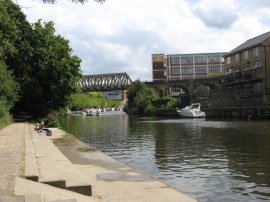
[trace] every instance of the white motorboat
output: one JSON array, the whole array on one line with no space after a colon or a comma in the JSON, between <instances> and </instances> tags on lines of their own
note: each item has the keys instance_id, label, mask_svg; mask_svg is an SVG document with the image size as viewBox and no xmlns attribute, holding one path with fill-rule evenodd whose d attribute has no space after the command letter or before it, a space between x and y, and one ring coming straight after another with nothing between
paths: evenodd
<instances>
[{"instance_id":1,"label":"white motorboat","mask_svg":"<svg viewBox=\"0 0 270 202\"><path fill-rule=\"evenodd\" d=\"M195 103L190 106L186 106L186 107L179 110L177 108L177 113L182 117L187 117L194 118L198 117L203 118L206 116L204 112L200 110L201 104L199 103Z\"/></svg>"}]
</instances>

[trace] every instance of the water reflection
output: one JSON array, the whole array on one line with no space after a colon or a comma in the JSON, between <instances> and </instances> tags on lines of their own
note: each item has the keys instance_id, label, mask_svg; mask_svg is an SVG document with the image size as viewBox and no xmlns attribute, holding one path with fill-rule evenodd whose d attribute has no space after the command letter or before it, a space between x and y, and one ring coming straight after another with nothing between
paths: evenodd
<instances>
[{"instance_id":1,"label":"water reflection","mask_svg":"<svg viewBox=\"0 0 270 202\"><path fill-rule=\"evenodd\" d=\"M134 167L143 170L192 195L202 201L259 201L270 200L270 136L269 132L270 126L269 122L255 122L239 121L235 120L231 121L221 121L202 119L162 119L154 117L146 118L139 118L122 114L109 114L98 117L68 117L61 120L62 127L69 132L75 135L83 141L93 146L115 158Z\"/></svg>"}]
</instances>

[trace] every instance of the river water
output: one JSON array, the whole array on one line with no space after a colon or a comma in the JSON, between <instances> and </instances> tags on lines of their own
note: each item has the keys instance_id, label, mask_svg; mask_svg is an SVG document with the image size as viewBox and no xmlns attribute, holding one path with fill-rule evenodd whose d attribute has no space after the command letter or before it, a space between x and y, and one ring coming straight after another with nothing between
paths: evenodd
<instances>
[{"instance_id":1,"label":"river water","mask_svg":"<svg viewBox=\"0 0 270 202\"><path fill-rule=\"evenodd\" d=\"M217 119L192 119L147 117L142 118L134 116L128 115L122 112L107 112L98 117L93 117L71 116L65 117L60 120L62 128L66 131L72 134L82 141L94 147L112 157L135 168L142 170L176 188L196 198L202 202L254 201L258 202L263 201L270 201L270 121L225 120Z\"/></svg>"}]
</instances>

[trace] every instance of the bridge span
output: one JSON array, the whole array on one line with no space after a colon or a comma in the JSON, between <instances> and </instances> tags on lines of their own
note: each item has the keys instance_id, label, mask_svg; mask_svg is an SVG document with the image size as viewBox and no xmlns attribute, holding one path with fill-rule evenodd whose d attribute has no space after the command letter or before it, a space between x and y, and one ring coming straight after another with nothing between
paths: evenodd
<instances>
[{"instance_id":1,"label":"bridge span","mask_svg":"<svg viewBox=\"0 0 270 202\"><path fill-rule=\"evenodd\" d=\"M163 88L165 91L169 92L171 88L177 87L178 88L182 89L185 94L189 94L188 95L196 93L198 94L200 90L199 86L204 86L208 87L210 91L221 91L221 89L220 78L204 78L202 79L195 79L175 80L164 81L154 82L146 82L146 84L154 88L159 89Z\"/></svg>"},{"instance_id":2,"label":"bridge span","mask_svg":"<svg viewBox=\"0 0 270 202\"><path fill-rule=\"evenodd\" d=\"M123 72L125 73L117 73L103 74L89 75L85 75L78 81L78 85L81 86L84 92L99 91L105 91L122 90L126 90L132 83L132 81L127 73Z\"/></svg>"}]
</instances>

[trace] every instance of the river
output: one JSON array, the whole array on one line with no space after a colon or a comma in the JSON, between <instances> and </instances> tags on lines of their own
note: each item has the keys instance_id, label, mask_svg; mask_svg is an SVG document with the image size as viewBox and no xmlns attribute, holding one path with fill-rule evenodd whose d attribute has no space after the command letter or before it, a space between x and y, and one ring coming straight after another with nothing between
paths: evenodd
<instances>
[{"instance_id":1,"label":"river","mask_svg":"<svg viewBox=\"0 0 270 202\"><path fill-rule=\"evenodd\" d=\"M142 170L176 188L196 198L202 202L254 201L258 202L263 201L270 201L270 120L260 121L208 119L192 119L149 117L139 117L128 115L122 112L106 112L99 116L90 117L76 116L69 116L60 119L61 127L66 131L72 134L82 141L94 147L112 157L135 168Z\"/></svg>"}]
</instances>

